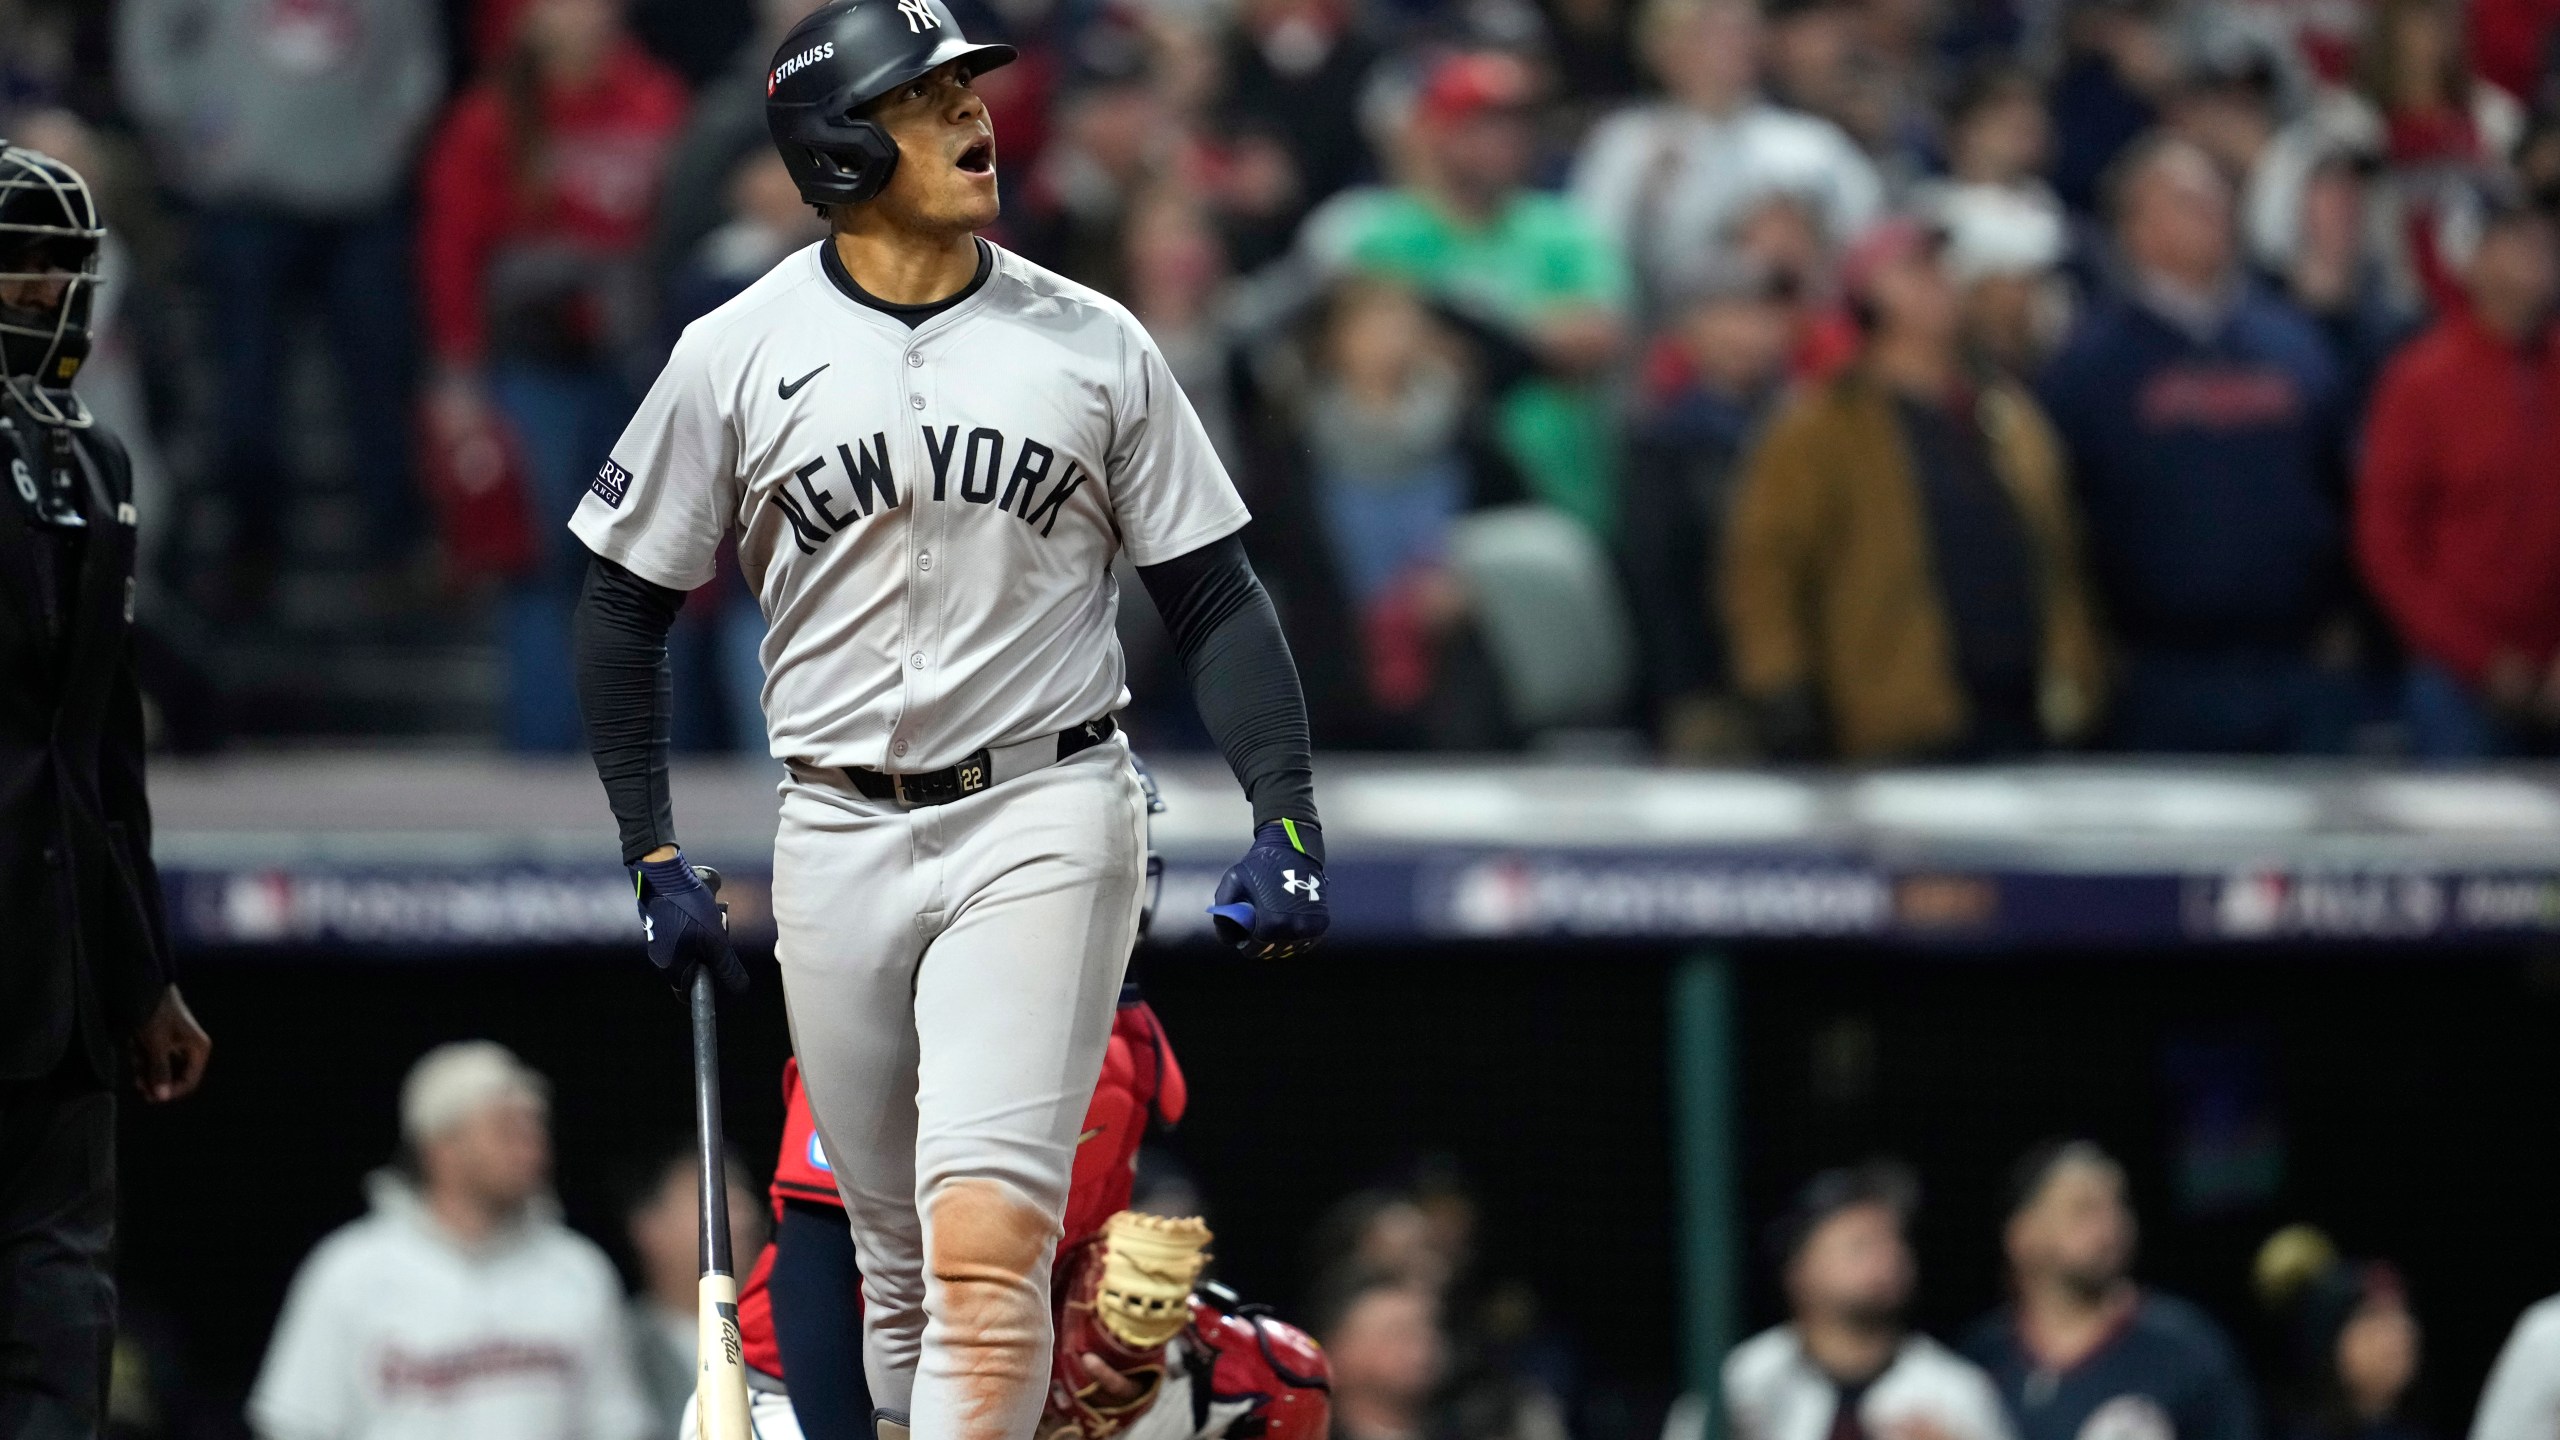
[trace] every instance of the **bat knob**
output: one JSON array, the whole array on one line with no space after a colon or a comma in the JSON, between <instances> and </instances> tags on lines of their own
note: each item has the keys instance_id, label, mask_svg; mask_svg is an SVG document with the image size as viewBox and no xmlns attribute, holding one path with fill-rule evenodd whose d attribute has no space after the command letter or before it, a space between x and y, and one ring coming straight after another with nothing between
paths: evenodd
<instances>
[{"instance_id":1,"label":"bat knob","mask_svg":"<svg viewBox=\"0 0 2560 1440\"><path fill-rule=\"evenodd\" d=\"M1212 918L1213 927L1219 939L1231 945L1242 946L1249 941L1256 918L1256 909L1251 903L1240 901L1211 907L1208 912Z\"/></svg>"},{"instance_id":2,"label":"bat knob","mask_svg":"<svg viewBox=\"0 0 2560 1440\"><path fill-rule=\"evenodd\" d=\"M691 867L696 878L706 889L715 895L721 890L723 878L715 868L705 865L696 865Z\"/></svg>"}]
</instances>

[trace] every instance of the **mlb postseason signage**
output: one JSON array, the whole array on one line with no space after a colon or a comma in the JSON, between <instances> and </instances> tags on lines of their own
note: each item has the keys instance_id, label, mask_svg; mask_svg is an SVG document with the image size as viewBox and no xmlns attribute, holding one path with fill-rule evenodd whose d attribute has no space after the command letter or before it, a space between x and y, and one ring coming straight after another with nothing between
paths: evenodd
<instances>
[{"instance_id":1,"label":"mlb postseason signage","mask_svg":"<svg viewBox=\"0 0 2560 1440\"><path fill-rule=\"evenodd\" d=\"M2491 942L2560 934L2560 771L2521 768L2453 774L2368 768L2119 765L1857 774L1666 771L1627 767L1326 762L1324 787L1335 939L1346 944L1880 942L1926 948ZM592 774L500 762L403 760L158 767L153 776L173 928L192 950L325 947L397 956L461 948L611 945L629 940L629 890L606 831L585 831ZM1156 942L1175 947L1207 942L1207 899L1245 812L1222 766L1180 758L1155 765L1169 804L1155 834L1168 863ZM678 767L677 791L691 846L721 863L739 932L766 941L773 778L759 764Z\"/></svg>"}]
</instances>

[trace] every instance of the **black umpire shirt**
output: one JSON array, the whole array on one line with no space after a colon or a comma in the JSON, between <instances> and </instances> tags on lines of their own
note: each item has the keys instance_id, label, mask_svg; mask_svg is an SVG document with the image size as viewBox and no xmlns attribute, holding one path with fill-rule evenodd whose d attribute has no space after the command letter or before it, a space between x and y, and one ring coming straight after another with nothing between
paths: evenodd
<instances>
[{"instance_id":1,"label":"black umpire shirt","mask_svg":"<svg viewBox=\"0 0 2560 1440\"><path fill-rule=\"evenodd\" d=\"M67 533L40 520L28 493L49 472L45 432L0 390L0 464L9 470L0 499L0 928L0 1083L42 1079L70 1065L84 1065L101 1084L119 1075L118 1046L148 1019L172 976L144 782L143 729L132 633L136 538L129 463L120 444L99 427L76 432L74 486L86 524Z\"/></svg>"}]
</instances>

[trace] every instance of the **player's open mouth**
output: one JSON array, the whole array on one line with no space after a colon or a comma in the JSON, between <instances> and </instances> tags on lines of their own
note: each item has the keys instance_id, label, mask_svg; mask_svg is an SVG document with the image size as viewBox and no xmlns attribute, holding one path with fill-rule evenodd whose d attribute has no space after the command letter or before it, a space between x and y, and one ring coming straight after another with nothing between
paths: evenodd
<instances>
[{"instance_id":1,"label":"player's open mouth","mask_svg":"<svg viewBox=\"0 0 2560 1440\"><path fill-rule=\"evenodd\" d=\"M993 146L991 141L982 140L972 144L962 152L956 163L958 168L970 174L991 174L993 165Z\"/></svg>"}]
</instances>

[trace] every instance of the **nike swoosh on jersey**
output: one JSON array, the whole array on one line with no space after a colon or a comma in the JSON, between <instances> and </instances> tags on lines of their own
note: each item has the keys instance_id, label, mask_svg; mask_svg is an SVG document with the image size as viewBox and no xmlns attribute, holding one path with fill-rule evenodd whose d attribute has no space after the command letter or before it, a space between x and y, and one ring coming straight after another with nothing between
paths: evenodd
<instances>
[{"instance_id":1,"label":"nike swoosh on jersey","mask_svg":"<svg viewBox=\"0 0 2560 1440\"><path fill-rule=\"evenodd\" d=\"M778 382L779 397L786 401L794 397L810 380L830 366L823 364L797 380L785 382Z\"/></svg>"}]
</instances>

